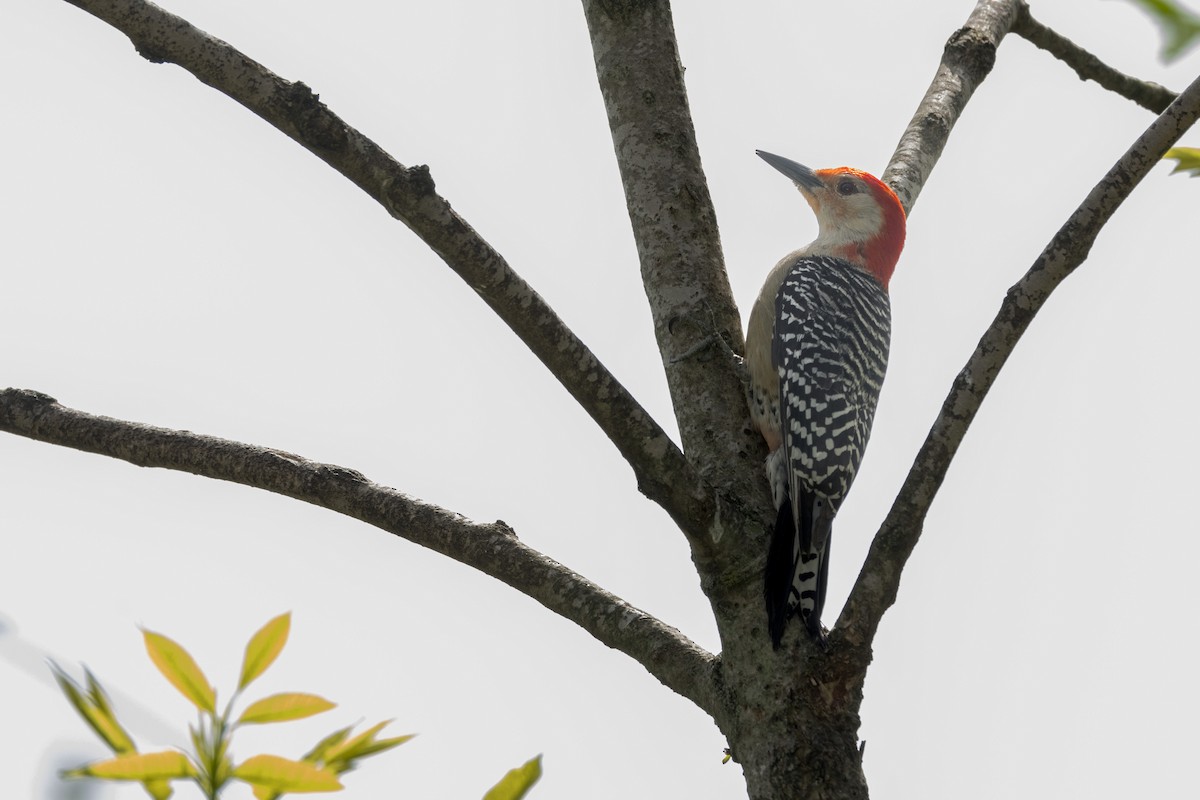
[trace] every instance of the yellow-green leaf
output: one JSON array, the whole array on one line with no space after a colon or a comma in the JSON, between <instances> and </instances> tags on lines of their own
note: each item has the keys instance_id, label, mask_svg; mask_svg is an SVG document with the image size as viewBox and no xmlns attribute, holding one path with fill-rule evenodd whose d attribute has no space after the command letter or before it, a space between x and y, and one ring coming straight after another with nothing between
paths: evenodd
<instances>
[{"instance_id":1,"label":"yellow-green leaf","mask_svg":"<svg viewBox=\"0 0 1200 800\"><path fill-rule=\"evenodd\" d=\"M136 747L128 734L111 714L100 708L93 707L84 712L85 719L110 748L118 755L136 752Z\"/></svg>"},{"instance_id":2,"label":"yellow-green leaf","mask_svg":"<svg viewBox=\"0 0 1200 800\"><path fill-rule=\"evenodd\" d=\"M346 727L326 736L322 739L307 753L302 758L302 760L315 763L324 760L326 753L333 747L344 741L347 737L352 729L351 727Z\"/></svg>"},{"instance_id":3,"label":"yellow-green leaf","mask_svg":"<svg viewBox=\"0 0 1200 800\"><path fill-rule=\"evenodd\" d=\"M361 759L390 749L415 738L415 734L409 734L407 735L363 743L357 746L352 753L343 754L342 758L353 759Z\"/></svg>"},{"instance_id":4,"label":"yellow-green leaf","mask_svg":"<svg viewBox=\"0 0 1200 800\"><path fill-rule=\"evenodd\" d=\"M272 619L253 635L246 648L238 687L239 691L247 686L267 669L279 655L287 640L290 629L290 611Z\"/></svg>"},{"instance_id":5,"label":"yellow-green leaf","mask_svg":"<svg viewBox=\"0 0 1200 800\"><path fill-rule=\"evenodd\" d=\"M200 753L207 752L208 748L205 738L204 732L201 728L189 724L188 729L193 748L193 752Z\"/></svg>"},{"instance_id":6,"label":"yellow-green leaf","mask_svg":"<svg viewBox=\"0 0 1200 800\"><path fill-rule=\"evenodd\" d=\"M85 675L88 689L88 696L94 705L112 716L111 704L106 693L93 674L84 666Z\"/></svg>"},{"instance_id":7,"label":"yellow-green leaf","mask_svg":"<svg viewBox=\"0 0 1200 800\"><path fill-rule=\"evenodd\" d=\"M215 714L215 691L192 657L182 646L165 636L154 632L143 630L146 648L151 659L162 674L189 700L200 709Z\"/></svg>"},{"instance_id":8,"label":"yellow-green leaf","mask_svg":"<svg viewBox=\"0 0 1200 800\"><path fill-rule=\"evenodd\" d=\"M93 676L88 672L88 681L91 688L90 696L85 696L81 687L72 679L54 662L50 662L50 667L59 686L71 704L93 730L116 754L136 752L136 747L127 733L116 720L105 695Z\"/></svg>"},{"instance_id":9,"label":"yellow-green leaf","mask_svg":"<svg viewBox=\"0 0 1200 800\"><path fill-rule=\"evenodd\" d=\"M250 705L242 714L238 720L238 724L257 724L295 720L305 718L334 708L335 704L316 695L303 693L282 693L269 696Z\"/></svg>"},{"instance_id":10,"label":"yellow-green leaf","mask_svg":"<svg viewBox=\"0 0 1200 800\"><path fill-rule=\"evenodd\" d=\"M1190 172L1192 177L1200 177L1200 148L1175 147L1168 150L1164 156L1164 160L1173 159L1178 162L1171 173L1184 172Z\"/></svg>"},{"instance_id":11,"label":"yellow-green leaf","mask_svg":"<svg viewBox=\"0 0 1200 800\"><path fill-rule=\"evenodd\" d=\"M262 787L283 793L317 792L341 790L342 786L333 772L305 762L294 761L274 755L259 755L250 758L234 769L233 776L256 787Z\"/></svg>"},{"instance_id":12,"label":"yellow-green leaf","mask_svg":"<svg viewBox=\"0 0 1200 800\"><path fill-rule=\"evenodd\" d=\"M168 800L172 795L174 790L166 780L143 781L143 787L151 796L155 800Z\"/></svg>"},{"instance_id":13,"label":"yellow-green leaf","mask_svg":"<svg viewBox=\"0 0 1200 800\"><path fill-rule=\"evenodd\" d=\"M82 714L82 709L88 705L84 697L81 687L55 662L51 660L48 664L58 685L67 697L68 701Z\"/></svg>"},{"instance_id":14,"label":"yellow-green leaf","mask_svg":"<svg viewBox=\"0 0 1200 800\"><path fill-rule=\"evenodd\" d=\"M325 758L326 763L334 761L348 761L356 757L360 749L373 743L375 735L392 721L387 720L375 725L350 739L330 748L327 752Z\"/></svg>"},{"instance_id":15,"label":"yellow-green leaf","mask_svg":"<svg viewBox=\"0 0 1200 800\"><path fill-rule=\"evenodd\" d=\"M275 800L280 796L279 792L271 788L252 784L252 791L256 799L257 800Z\"/></svg>"},{"instance_id":16,"label":"yellow-green leaf","mask_svg":"<svg viewBox=\"0 0 1200 800\"><path fill-rule=\"evenodd\" d=\"M186 755L178 751L170 750L143 754L135 753L118 756L112 759L92 763L66 773L67 777L92 777L113 780L130 780L146 782L164 781L171 779L195 777L195 770Z\"/></svg>"},{"instance_id":17,"label":"yellow-green leaf","mask_svg":"<svg viewBox=\"0 0 1200 800\"><path fill-rule=\"evenodd\" d=\"M509 771L500 782L487 792L482 800L521 800L542 775L541 758L540 754L521 766Z\"/></svg>"}]
</instances>

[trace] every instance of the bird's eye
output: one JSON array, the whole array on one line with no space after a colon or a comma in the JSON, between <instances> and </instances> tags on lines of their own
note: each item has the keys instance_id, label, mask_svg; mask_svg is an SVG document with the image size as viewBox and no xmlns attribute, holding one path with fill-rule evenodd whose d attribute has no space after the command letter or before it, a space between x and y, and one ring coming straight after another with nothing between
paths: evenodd
<instances>
[{"instance_id":1,"label":"bird's eye","mask_svg":"<svg viewBox=\"0 0 1200 800\"><path fill-rule=\"evenodd\" d=\"M847 196L856 193L858 189L856 184L851 180L847 178L843 178L837 185L837 190L840 195Z\"/></svg>"}]
</instances>

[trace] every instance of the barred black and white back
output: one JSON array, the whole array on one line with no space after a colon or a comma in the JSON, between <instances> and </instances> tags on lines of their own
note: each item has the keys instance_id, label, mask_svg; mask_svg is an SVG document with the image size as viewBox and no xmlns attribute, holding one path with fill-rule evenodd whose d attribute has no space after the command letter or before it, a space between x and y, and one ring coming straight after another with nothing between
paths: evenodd
<instances>
[{"instance_id":1,"label":"barred black and white back","mask_svg":"<svg viewBox=\"0 0 1200 800\"><path fill-rule=\"evenodd\" d=\"M809 631L819 638L822 634L820 617L825 602L831 525L842 500L850 489L868 441L888 357L890 334L890 303L885 289L873 275L842 259L829 256L802 256L790 267L777 295L772 357L780 382L782 446L771 454L766 467L779 513L768 558L765 587L771 640L778 646L787 621L798 610Z\"/></svg>"}]
</instances>

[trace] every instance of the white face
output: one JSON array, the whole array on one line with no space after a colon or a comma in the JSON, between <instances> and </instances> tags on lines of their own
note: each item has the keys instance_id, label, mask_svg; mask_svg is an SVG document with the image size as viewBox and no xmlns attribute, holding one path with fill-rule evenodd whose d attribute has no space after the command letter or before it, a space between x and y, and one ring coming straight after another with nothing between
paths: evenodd
<instances>
[{"instance_id":1,"label":"white face","mask_svg":"<svg viewBox=\"0 0 1200 800\"><path fill-rule=\"evenodd\" d=\"M821 179L824 187L811 190L798 185L817 217L819 226L819 236L812 246L823 251L844 250L847 246L865 243L880 233L884 224L883 212L870 188L857 176L835 170L821 170L816 173Z\"/></svg>"}]
</instances>

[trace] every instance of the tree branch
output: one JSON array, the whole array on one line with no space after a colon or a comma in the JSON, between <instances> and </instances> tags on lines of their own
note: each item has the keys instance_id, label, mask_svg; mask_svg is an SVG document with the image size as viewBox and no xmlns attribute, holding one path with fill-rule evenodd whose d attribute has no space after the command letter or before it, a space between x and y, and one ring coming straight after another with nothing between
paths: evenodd
<instances>
[{"instance_id":1,"label":"tree branch","mask_svg":"<svg viewBox=\"0 0 1200 800\"><path fill-rule=\"evenodd\" d=\"M869 646L883 613L895 600L901 572L920 535L926 515L952 459L983 400L1026 328L1057 286L1085 260L1099 232L1119 206L1171 146L1200 116L1200 81L1199 77L1155 120L1099 182L1046 246L1024 277L1009 290L999 312L955 382L897 498L875 539L832 638L843 640L859 650L864 670L869 657Z\"/></svg>"},{"instance_id":2,"label":"tree branch","mask_svg":"<svg viewBox=\"0 0 1200 800\"><path fill-rule=\"evenodd\" d=\"M326 108L304 83L286 81L226 43L206 34L182 19L144 0L67 0L127 34L140 54L154 63L176 63L208 85L231 97L316 155L363 190L428 244L512 329L591 416L634 469L640 491L664 508L695 543L709 526L716 510L713 496L670 438L548 305L466 221L436 191L427 166L405 167Z\"/></svg>"},{"instance_id":3,"label":"tree branch","mask_svg":"<svg viewBox=\"0 0 1200 800\"><path fill-rule=\"evenodd\" d=\"M171 469L270 491L346 515L461 562L503 582L579 626L606 645L634 658L662 683L712 715L716 707L713 673L716 658L679 632L519 541L515 533L504 523L481 524L370 481L355 470L311 461L290 453L203 435L96 416L61 406L53 398L35 391L12 389L0 390L0 430L40 441L116 458L139 466Z\"/></svg>"},{"instance_id":4,"label":"tree branch","mask_svg":"<svg viewBox=\"0 0 1200 800\"><path fill-rule=\"evenodd\" d=\"M1114 92L1156 113L1162 113L1177 95L1159 84L1134 78L1108 66L1097 57L1033 18L1028 5L1022 1L1012 32L1024 38L1037 47L1046 51L1072 68L1083 81L1092 80L1107 90Z\"/></svg>"},{"instance_id":5,"label":"tree branch","mask_svg":"<svg viewBox=\"0 0 1200 800\"><path fill-rule=\"evenodd\" d=\"M974 92L990 72L995 62L997 48L1003 38L1014 26L1022 0L980 0L964 25L948 41L933 81L899 142L888 166L881 178L895 190L906 211L910 212L945 147L950 133Z\"/></svg>"},{"instance_id":6,"label":"tree branch","mask_svg":"<svg viewBox=\"0 0 1200 800\"><path fill-rule=\"evenodd\" d=\"M715 213L698 151L668 0L583 0L600 89L604 100L654 326L684 450L708 482L730 498L766 497L765 485L757 470L745 470L746 453L766 454L759 437L738 421L748 417L743 386L725 351L743 349L741 322L725 269ZM726 341L726 348L715 342L718 335Z\"/></svg>"}]
</instances>

